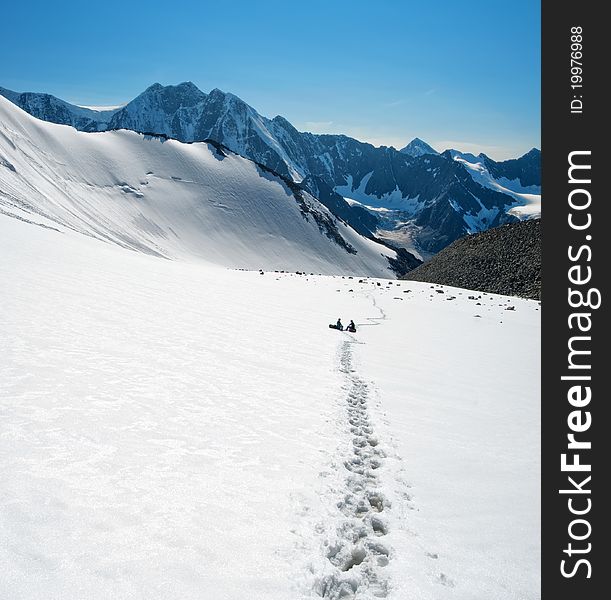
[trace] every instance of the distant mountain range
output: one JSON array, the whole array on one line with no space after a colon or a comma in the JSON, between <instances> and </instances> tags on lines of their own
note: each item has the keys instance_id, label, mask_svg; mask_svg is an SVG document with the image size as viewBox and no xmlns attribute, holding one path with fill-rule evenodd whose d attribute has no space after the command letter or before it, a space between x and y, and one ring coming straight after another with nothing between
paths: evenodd
<instances>
[{"instance_id":1,"label":"distant mountain range","mask_svg":"<svg viewBox=\"0 0 611 600\"><path fill-rule=\"evenodd\" d=\"M396 251L361 235L334 215L314 197L294 182L249 159L239 156L216 142L185 143L123 130L92 134L36 119L0 96L0 219L10 218L65 235L83 235L108 244L163 258L203 261L224 267L346 275L392 277L404 273L420 263L404 250Z\"/></svg>"},{"instance_id":2,"label":"distant mountain range","mask_svg":"<svg viewBox=\"0 0 611 600\"><path fill-rule=\"evenodd\" d=\"M518 159L498 162L482 154L475 156L452 150L439 153L417 137L400 151L392 147L377 147L343 135L315 134L299 131L283 117L267 118L236 96L216 89L207 94L188 81L175 86L152 85L134 99L123 106L107 110L97 110L73 105L48 94L20 93L0 88L0 93L24 110L42 120L68 125L87 132L123 129L163 136L185 142L212 140L294 182L320 201L335 215L348 223L363 236L380 238L390 245L406 248L423 257L431 255L465 234L479 232L500 224L540 215L540 150L534 149Z\"/></svg>"}]
</instances>

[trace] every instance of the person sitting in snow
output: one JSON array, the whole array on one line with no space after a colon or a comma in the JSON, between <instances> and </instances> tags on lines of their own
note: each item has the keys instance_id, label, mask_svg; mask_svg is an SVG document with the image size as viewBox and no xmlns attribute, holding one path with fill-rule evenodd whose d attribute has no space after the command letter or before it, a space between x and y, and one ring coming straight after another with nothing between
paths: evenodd
<instances>
[{"instance_id":1,"label":"person sitting in snow","mask_svg":"<svg viewBox=\"0 0 611 600\"><path fill-rule=\"evenodd\" d=\"M340 318L338 318L337 321L336 326L335 326L337 330L343 331L344 328Z\"/></svg>"},{"instance_id":2,"label":"person sitting in snow","mask_svg":"<svg viewBox=\"0 0 611 600\"><path fill-rule=\"evenodd\" d=\"M351 320L349 324L346 328L346 331L351 332L356 332L356 328L355 324L353 320Z\"/></svg>"}]
</instances>

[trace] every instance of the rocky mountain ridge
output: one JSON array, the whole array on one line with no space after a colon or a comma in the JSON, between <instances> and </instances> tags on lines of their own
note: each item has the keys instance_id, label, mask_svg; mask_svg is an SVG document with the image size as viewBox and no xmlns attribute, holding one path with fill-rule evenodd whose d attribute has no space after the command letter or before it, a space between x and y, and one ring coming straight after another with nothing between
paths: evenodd
<instances>
[{"instance_id":1,"label":"rocky mountain ridge","mask_svg":"<svg viewBox=\"0 0 611 600\"><path fill-rule=\"evenodd\" d=\"M400 151L392 147L377 147L344 135L299 132L285 117L266 118L237 96L215 89L206 94L189 81L173 86L153 85L122 107L107 111L95 111L74 106L47 94L18 93L0 88L0 93L37 118L69 125L83 131L96 131L126 129L142 133L162 135L185 142L215 140L231 150L299 183L335 214L365 236L386 238L389 231L398 245L430 255L467 233L474 233L517 219L511 210L523 201L518 194L499 185L487 185L474 176L463 160L467 155L449 152L437 153L425 142L417 138ZM540 152L534 149L520 158L512 161L496 162L484 155L468 158L477 162L491 180L515 181L531 186L540 184Z\"/></svg>"}]
</instances>

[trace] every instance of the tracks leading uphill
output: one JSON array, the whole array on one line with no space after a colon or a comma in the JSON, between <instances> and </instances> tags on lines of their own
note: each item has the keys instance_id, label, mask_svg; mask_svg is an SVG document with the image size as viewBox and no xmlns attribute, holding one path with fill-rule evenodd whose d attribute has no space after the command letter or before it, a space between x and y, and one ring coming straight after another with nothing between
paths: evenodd
<instances>
[{"instance_id":1,"label":"tracks leading uphill","mask_svg":"<svg viewBox=\"0 0 611 600\"><path fill-rule=\"evenodd\" d=\"M391 550L384 540L389 528L384 514L390 507L390 502L380 490L379 473L387 457L372 426L369 409L371 398L370 386L358 375L353 366L352 346L355 342L347 340L340 346L339 359L339 371L345 375L345 394L343 425L348 437L341 450L342 456L335 466L342 471L340 478L341 484L337 495L335 529L327 533L322 545L328 563L324 573L316 579L314 589L319 596L333 600L348 598L385 598L388 593L388 578L384 571L391 556Z\"/></svg>"}]
</instances>

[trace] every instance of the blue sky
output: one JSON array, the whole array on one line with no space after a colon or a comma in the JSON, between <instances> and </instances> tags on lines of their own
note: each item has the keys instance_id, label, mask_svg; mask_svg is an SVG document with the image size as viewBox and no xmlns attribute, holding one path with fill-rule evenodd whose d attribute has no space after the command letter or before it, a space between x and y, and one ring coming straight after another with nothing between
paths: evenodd
<instances>
[{"instance_id":1,"label":"blue sky","mask_svg":"<svg viewBox=\"0 0 611 600\"><path fill-rule=\"evenodd\" d=\"M175 84L189 79L206 92L216 87L236 94L266 116L284 115L300 130L346 134L371 143L402 146L417 135L440 150L451 146L467 151L483 151L497 159L512 158L540 145L540 4L537 0L487 1L360 0L260 1L135 2L107 0L101 3L63 2L13 2L4 4L0 42L0 85L18 91L45 91L77 104L102 105L125 103L153 83Z\"/></svg>"}]
</instances>

